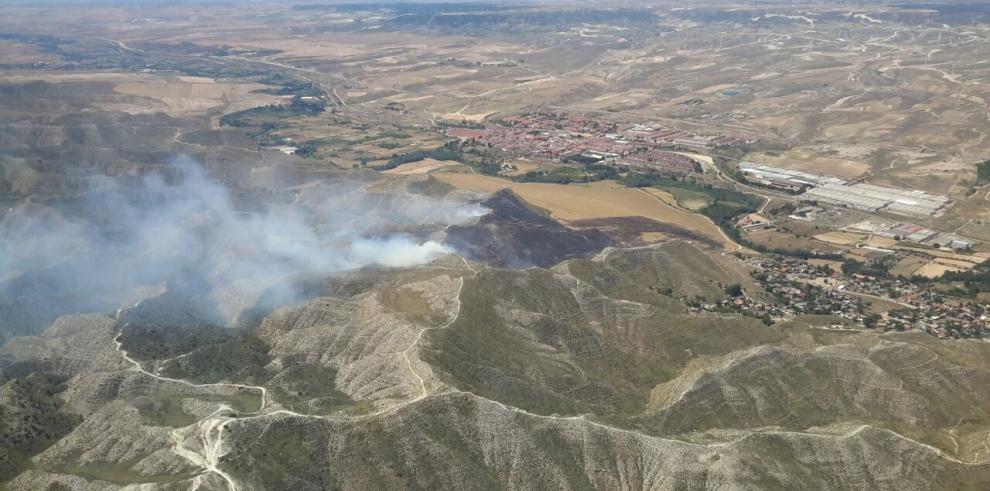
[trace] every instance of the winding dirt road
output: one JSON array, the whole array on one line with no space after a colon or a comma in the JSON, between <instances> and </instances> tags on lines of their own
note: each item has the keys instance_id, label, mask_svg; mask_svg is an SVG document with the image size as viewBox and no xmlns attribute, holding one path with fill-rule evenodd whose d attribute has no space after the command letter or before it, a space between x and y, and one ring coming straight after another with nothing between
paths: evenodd
<instances>
[{"instance_id":1,"label":"winding dirt road","mask_svg":"<svg viewBox=\"0 0 990 491\"><path fill-rule=\"evenodd\" d=\"M258 391L261 397L261 402L258 410L235 417L236 412L228 404L220 404L218 409L205 418L188 426L173 430L170 436L173 442L172 452L203 470L203 474L193 477L191 489L198 489L204 475L215 474L224 480L229 491L237 491L239 487L236 479L219 467L220 459L230 451L224 444L225 427L232 421L281 415L294 417L323 419L340 422L355 422L383 415L423 400L430 395L425 379L416 371L409 355L427 331L447 329L459 318L461 307L460 295L464 285L464 278L459 278L455 306L448 321L441 326L424 328L419 331L410 345L401 353L410 372L419 381L420 393L413 398L364 415L350 418L334 418L304 414L285 409L266 412L268 401L267 389L262 386L228 383L197 384L185 380L166 377L148 371L122 348L119 334L114 338L115 350L131 365L130 369L160 381L200 388L231 388ZM468 270L477 275L477 270L461 257ZM118 319L122 311L117 311Z\"/></svg>"}]
</instances>

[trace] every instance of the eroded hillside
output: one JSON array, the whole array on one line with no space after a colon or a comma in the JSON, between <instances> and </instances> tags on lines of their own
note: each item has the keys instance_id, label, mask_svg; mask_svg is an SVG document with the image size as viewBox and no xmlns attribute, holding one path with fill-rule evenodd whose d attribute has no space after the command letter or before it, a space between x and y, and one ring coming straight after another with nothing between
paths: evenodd
<instances>
[{"instance_id":1,"label":"eroded hillside","mask_svg":"<svg viewBox=\"0 0 990 491\"><path fill-rule=\"evenodd\" d=\"M420 268L353 272L332 283L320 297L270 313L255 330L237 334L185 328L152 335L156 328L127 322L128 314L64 317L38 337L12 341L4 349L8 367L41 366L65 379L65 406L84 420L10 483L11 489L35 489L59 482L74 487L112 488L142 482L168 488L193 483L203 488L270 489L289 485L298 489L392 487L667 488L686 483L689 487L790 488L799 485L828 488L928 489L940 486L980 490L990 479L987 420L983 405L990 375L986 343L936 340L924 335L835 330L797 324L766 326L758 320L732 315L686 313L686 299L723 297L726 284L742 282L750 295L763 295L730 260L681 242L628 250L610 248L589 259L574 259L548 269L505 270L450 257Z\"/></svg>"},{"instance_id":2,"label":"eroded hillside","mask_svg":"<svg viewBox=\"0 0 990 491\"><path fill-rule=\"evenodd\" d=\"M5 5L0 20L0 490L200 490L531 489L678 490L771 489L990 490L990 342L990 213L989 62L990 8L978 4L888 5L873 3L727 5L449 2L336 3L31 1ZM884 206L831 204L806 193L809 178L898 188ZM927 197L940 200L935 215L893 215ZM774 170L776 181L751 173L756 165Z\"/></svg>"}]
</instances>

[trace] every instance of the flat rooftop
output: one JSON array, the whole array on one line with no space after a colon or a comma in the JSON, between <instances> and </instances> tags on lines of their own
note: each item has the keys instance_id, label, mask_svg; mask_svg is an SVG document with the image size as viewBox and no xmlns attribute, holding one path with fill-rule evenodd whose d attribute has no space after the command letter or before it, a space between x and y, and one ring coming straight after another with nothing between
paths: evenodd
<instances>
[{"instance_id":1,"label":"flat rooftop","mask_svg":"<svg viewBox=\"0 0 990 491\"><path fill-rule=\"evenodd\" d=\"M799 185L800 186L818 186L831 183L840 184L844 182L840 179L835 177L772 166L750 162L740 162L739 167L740 171L753 176L759 179L775 182Z\"/></svg>"},{"instance_id":2,"label":"flat rooftop","mask_svg":"<svg viewBox=\"0 0 990 491\"><path fill-rule=\"evenodd\" d=\"M828 184L808 190L804 195L808 199L812 199L831 204L845 206L872 212L887 212L900 215L924 217L939 216L951 203L951 199L946 196L929 194L923 191L884 187L861 183L852 185Z\"/></svg>"}]
</instances>

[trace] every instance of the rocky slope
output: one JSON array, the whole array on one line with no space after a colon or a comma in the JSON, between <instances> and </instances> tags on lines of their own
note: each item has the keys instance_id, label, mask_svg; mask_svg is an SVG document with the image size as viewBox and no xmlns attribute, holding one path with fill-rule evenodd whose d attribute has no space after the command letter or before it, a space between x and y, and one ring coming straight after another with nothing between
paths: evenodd
<instances>
[{"instance_id":1,"label":"rocky slope","mask_svg":"<svg viewBox=\"0 0 990 491\"><path fill-rule=\"evenodd\" d=\"M688 314L682 301L692 297L721 298L725 284L740 283L750 295L766 295L746 280L745 270L722 256L709 255L685 242L635 249L606 249L594 257L567 261L548 269L506 270L449 256L421 268L355 271L332 281L317 298L275 310L251 331L181 330L140 336L128 313L62 317L40 336L14 339L3 348L3 372L12 380L32 372L48 372L65 379L60 412L79 415L83 422L32 459L32 466L7 484L12 489L113 489L142 484L144 489L366 489L370 488L663 489L985 489L990 483L990 422L985 412L990 376L990 345L977 341L943 341L918 334L888 334L781 325L767 327L754 318ZM214 369L236 354L246 335L263 350L250 371Z\"/></svg>"}]
</instances>

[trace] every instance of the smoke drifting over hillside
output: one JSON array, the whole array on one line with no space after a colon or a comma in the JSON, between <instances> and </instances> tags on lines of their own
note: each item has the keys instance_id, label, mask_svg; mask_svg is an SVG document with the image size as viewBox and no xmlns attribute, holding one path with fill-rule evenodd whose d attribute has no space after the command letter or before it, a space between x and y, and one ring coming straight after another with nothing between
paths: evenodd
<instances>
[{"instance_id":1,"label":"smoke drifting over hillside","mask_svg":"<svg viewBox=\"0 0 990 491\"><path fill-rule=\"evenodd\" d=\"M218 322L231 322L246 308L256 307L263 292L269 302L285 303L294 299L291 283L301 277L314 278L373 264L395 267L423 264L449 251L442 243L387 231L396 227L434 224L441 226L468 222L487 212L480 205L410 196L379 196L364 192L356 182L315 188L300 194L296 203L275 205L260 211L238 211L227 187L207 176L199 165L183 157L168 172L169 177L149 176L129 185L91 191L86 198L62 207L62 213L37 205L22 206L7 214L0 223L0 297L28 299L87 298L87 307L116 306L135 296L134 288L154 285L197 290L184 292L185 297L202 294L214 301Z\"/></svg>"}]
</instances>

